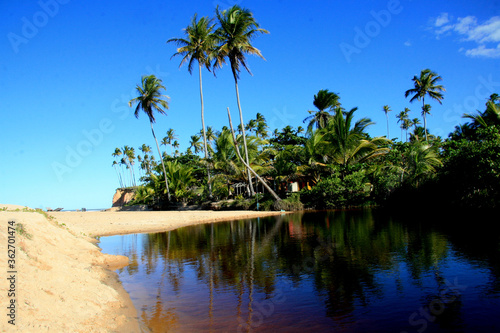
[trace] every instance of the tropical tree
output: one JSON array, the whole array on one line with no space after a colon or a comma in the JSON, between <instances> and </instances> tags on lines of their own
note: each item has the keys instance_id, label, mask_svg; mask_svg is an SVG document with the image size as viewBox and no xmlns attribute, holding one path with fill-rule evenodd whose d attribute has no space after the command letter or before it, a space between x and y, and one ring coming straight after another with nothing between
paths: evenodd
<instances>
[{"instance_id":1,"label":"tropical tree","mask_svg":"<svg viewBox=\"0 0 500 333\"><path fill-rule=\"evenodd\" d=\"M443 165L439 156L439 152L436 145L431 145L419 142L415 142L409 146L409 147L404 154L403 163L400 168L401 176L401 182L405 181L405 174L408 178L408 182L417 187L422 180L436 174L436 168Z\"/></svg>"},{"instance_id":2,"label":"tropical tree","mask_svg":"<svg viewBox=\"0 0 500 333\"><path fill-rule=\"evenodd\" d=\"M132 186L136 186L135 177L134 167L135 161L135 151L133 147L128 147L130 146L125 145L122 150L123 153L125 158L125 162L130 173L131 185Z\"/></svg>"},{"instance_id":3,"label":"tropical tree","mask_svg":"<svg viewBox=\"0 0 500 333\"><path fill-rule=\"evenodd\" d=\"M191 188L195 182L195 178L193 175L193 168L187 165L182 164L177 161L167 161L165 164L168 171L167 176L169 180L174 197L178 201L185 201L190 198L191 194Z\"/></svg>"},{"instance_id":4,"label":"tropical tree","mask_svg":"<svg viewBox=\"0 0 500 333\"><path fill-rule=\"evenodd\" d=\"M390 136L389 127L389 122L388 113L392 111L389 105L385 105L384 107L383 105L383 110L386 116L387 128L387 137L389 140Z\"/></svg>"},{"instance_id":5,"label":"tropical tree","mask_svg":"<svg viewBox=\"0 0 500 333\"><path fill-rule=\"evenodd\" d=\"M115 171L117 173L118 181L119 179L120 188L123 188L123 185L120 173L118 170L117 166L118 164L116 160L114 162L113 160L112 166L114 167Z\"/></svg>"},{"instance_id":6,"label":"tropical tree","mask_svg":"<svg viewBox=\"0 0 500 333\"><path fill-rule=\"evenodd\" d=\"M387 153L388 149L384 146L391 142L389 139L382 137L369 138L365 131L367 127L374 123L368 118L363 118L357 121L353 125L354 115L357 109L356 107L345 113L340 107L336 107L334 116L329 121L326 128L324 129L325 139L328 143L328 148L325 153L326 159L345 167L357 163L361 163L365 161L381 155Z\"/></svg>"},{"instance_id":7,"label":"tropical tree","mask_svg":"<svg viewBox=\"0 0 500 333\"><path fill-rule=\"evenodd\" d=\"M335 93L325 89L319 91L314 97L313 102L314 106L319 110L315 111L307 111L311 115L305 118L303 122L309 121L308 128L307 126L308 132L312 132L315 125L317 129L324 128L328 121L331 116L331 110L336 107L340 106L339 100L339 96Z\"/></svg>"},{"instance_id":8,"label":"tropical tree","mask_svg":"<svg viewBox=\"0 0 500 333\"><path fill-rule=\"evenodd\" d=\"M201 111L202 131L204 147L205 159L208 159L208 151L207 138L205 129L204 110L203 92L202 85L202 66L210 71L211 61L215 45L214 29L215 25L211 24L213 20L207 17L203 17L197 20L197 13L192 17L191 25L184 29L185 34L185 38L174 38L167 41L176 43L179 47L173 57L178 55L183 56L180 66L188 61L188 71L192 75L193 62L197 60L199 72L199 81L200 93ZM212 197L209 165L207 162L207 176L209 187L209 196Z\"/></svg>"},{"instance_id":9,"label":"tropical tree","mask_svg":"<svg viewBox=\"0 0 500 333\"><path fill-rule=\"evenodd\" d=\"M396 122L400 123L401 133L401 140L402 142L403 134L403 130L407 131L410 125L410 121L408 117L409 112L410 110L409 108L405 108L404 110L399 113L396 117L399 120Z\"/></svg>"},{"instance_id":10,"label":"tropical tree","mask_svg":"<svg viewBox=\"0 0 500 333\"><path fill-rule=\"evenodd\" d=\"M194 149L194 153L196 154L200 152L203 146L203 145L200 141L200 137L197 135L192 135L191 137L190 144L190 148L192 148Z\"/></svg>"},{"instance_id":11,"label":"tropical tree","mask_svg":"<svg viewBox=\"0 0 500 333\"><path fill-rule=\"evenodd\" d=\"M238 82L241 65L245 68L250 75L251 73L246 60L246 54L256 55L264 59L260 50L254 47L251 43L252 39L258 34L268 33L268 31L259 27L252 13L247 9L235 5L230 8L221 12L217 6L216 10L216 14L220 27L215 31L215 35L218 45L215 51L215 59L214 68L220 68L227 61L229 61L234 78L237 101L239 111L243 137L246 162L248 163L248 153L246 145L246 138L238 87ZM254 195L253 186L251 181L250 170L247 170L251 195Z\"/></svg>"},{"instance_id":12,"label":"tropical tree","mask_svg":"<svg viewBox=\"0 0 500 333\"><path fill-rule=\"evenodd\" d=\"M427 135L425 115L425 97L428 96L442 104L442 99L444 98L442 92L446 91L442 85L436 84L443 79L434 72L429 69L421 70L420 77L414 76L412 80L414 84L414 88L410 89L405 92L405 98L411 95L413 95L410 100L410 102L417 100L422 100L422 114L424 118L424 130L426 139L427 141Z\"/></svg>"},{"instance_id":13,"label":"tropical tree","mask_svg":"<svg viewBox=\"0 0 500 333\"><path fill-rule=\"evenodd\" d=\"M500 105L496 102L500 99L497 94L492 94L486 104L486 110L475 115L469 114L464 114L463 117L474 120L472 125L474 128L481 127L485 127L497 125L500 125Z\"/></svg>"},{"instance_id":14,"label":"tropical tree","mask_svg":"<svg viewBox=\"0 0 500 333\"><path fill-rule=\"evenodd\" d=\"M154 111L166 115L165 110L169 108L167 100L169 97L165 95L162 95L161 90L166 89L161 80L152 75L141 77L141 86L137 85L136 90L139 96L129 101L129 107L132 107L132 105L137 104L134 114L138 119L141 109L148 116L150 123L153 137L154 137L165 176L165 182L168 202L171 199L165 167L159 145L154 130L153 125L156 121L154 115Z\"/></svg>"},{"instance_id":15,"label":"tropical tree","mask_svg":"<svg viewBox=\"0 0 500 333\"><path fill-rule=\"evenodd\" d=\"M117 166L120 165L120 170L121 168L121 164L117 162L117 161L122 154L122 152L120 148L115 148L114 154L113 152L112 155L114 158L115 156L115 160L112 165L117 173L119 179L119 183L121 188L125 187L123 179L121 172L121 169L119 172Z\"/></svg>"},{"instance_id":16,"label":"tropical tree","mask_svg":"<svg viewBox=\"0 0 500 333\"><path fill-rule=\"evenodd\" d=\"M162 139L161 144L166 146L169 145L170 145L171 149L171 156L173 153L172 146L173 142L179 137L175 134L175 130L174 130L171 128L169 128L166 133L166 136Z\"/></svg>"},{"instance_id":17,"label":"tropical tree","mask_svg":"<svg viewBox=\"0 0 500 333\"><path fill-rule=\"evenodd\" d=\"M268 128L265 117L260 113L257 113L256 116L256 123L257 121L256 130L256 135L261 137L262 138L267 138L268 136Z\"/></svg>"}]
</instances>

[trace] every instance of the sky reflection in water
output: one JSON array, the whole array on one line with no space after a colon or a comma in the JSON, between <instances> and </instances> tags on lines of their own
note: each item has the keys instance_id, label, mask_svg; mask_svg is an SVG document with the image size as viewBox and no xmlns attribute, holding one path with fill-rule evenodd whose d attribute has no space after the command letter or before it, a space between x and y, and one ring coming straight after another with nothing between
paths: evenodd
<instances>
[{"instance_id":1,"label":"sky reflection in water","mask_svg":"<svg viewBox=\"0 0 500 333\"><path fill-rule=\"evenodd\" d=\"M422 223L369 210L355 211L300 213L281 216L194 226L163 233L102 237L100 246L105 253L127 255L131 264L118 272L124 287L130 294L144 324L155 332L218 331L235 331L320 332L331 331L354 332L491 332L500 329L499 237L491 233L473 232L455 221L453 225L436 227L430 222Z\"/></svg>"}]
</instances>

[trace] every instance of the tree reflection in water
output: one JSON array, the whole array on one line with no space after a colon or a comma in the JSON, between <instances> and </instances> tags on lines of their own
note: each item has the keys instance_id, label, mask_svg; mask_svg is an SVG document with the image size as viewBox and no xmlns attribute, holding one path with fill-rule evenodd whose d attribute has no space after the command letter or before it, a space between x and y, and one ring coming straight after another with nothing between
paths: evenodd
<instances>
[{"instance_id":1,"label":"tree reflection in water","mask_svg":"<svg viewBox=\"0 0 500 333\"><path fill-rule=\"evenodd\" d=\"M362 330L367 326L372 331L388 331L421 328L409 326L409 316L423 306L436 303L446 290L448 282L457 277L449 275L455 264L463 265L462 257L457 260L457 254L445 233L425 224L399 220L371 210L300 213L264 218L194 226L163 233L129 236L120 246L121 254L129 256L131 264L119 271L121 279L130 284L141 284L141 290L130 291L143 323L154 331L199 330L267 330L291 327L304 331L342 328L346 330ZM463 320L463 300L457 295L433 323L439 327L454 327ZM489 276L490 289L498 294L498 275ZM490 260L484 265L498 273L498 264L492 265Z\"/></svg>"}]
</instances>

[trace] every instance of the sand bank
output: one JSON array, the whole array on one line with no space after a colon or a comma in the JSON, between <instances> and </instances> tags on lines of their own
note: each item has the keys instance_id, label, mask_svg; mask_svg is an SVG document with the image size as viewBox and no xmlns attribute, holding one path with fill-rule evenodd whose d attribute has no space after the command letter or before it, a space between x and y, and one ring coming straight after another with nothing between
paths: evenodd
<instances>
[{"instance_id":1,"label":"sand bank","mask_svg":"<svg viewBox=\"0 0 500 333\"><path fill-rule=\"evenodd\" d=\"M10 300L15 298L16 310L15 326L8 323L9 318L4 315L0 323L0 331L13 332L141 332L136 311L128 295L121 285L114 270L128 264L128 258L121 256L113 256L101 253L93 237L109 235L166 231L189 225L280 214L276 212L227 211L118 212L48 212L49 220L42 214L34 212L12 211L23 206L5 205L0 204L0 208L7 207L8 211L0 211L0 251L6 255L0 256L0 266L5 276L7 269L8 221L14 221L17 226L22 225L16 232L15 271L16 269L15 297L7 297L10 286L5 277L0 284L0 300L4 310Z\"/></svg>"}]
</instances>

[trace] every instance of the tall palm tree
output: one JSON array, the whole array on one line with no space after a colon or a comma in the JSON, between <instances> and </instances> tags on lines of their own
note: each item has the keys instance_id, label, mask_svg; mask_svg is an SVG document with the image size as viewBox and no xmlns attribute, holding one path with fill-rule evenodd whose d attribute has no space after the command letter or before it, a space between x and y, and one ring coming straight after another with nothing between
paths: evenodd
<instances>
[{"instance_id":1,"label":"tall palm tree","mask_svg":"<svg viewBox=\"0 0 500 333\"><path fill-rule=\"evenodd\" d=\"M175 134L175 131L171 128L169 128L166 133L166 136L163 138L162 143L163 144L166 146L166 145L170 145L171 147L171 156L173 153L172 146L173 142L179 137Z\"/></svg>"},{"instance_id":2,"label":"tall palm tree","mask_svg":"<svg viewBox=\"0 0 500 333\"><path fill-rule=\"evenodd\" d=\"M310 121L307 128L309 133L311 133L315 125L317 129L323 128L327 125L329 118L332 116L330 112L333 108L340 106L339 99L340 98L336 93L328 91L327 89L322 89L314 96L313 105L319 110L315 111L307 111L311 115L305 118L302 122Z\"/></svg>"},{"instance_id":3,"label":"tall palm tree","mask_svg":"<svg viewBox=\"0 0 500 333\"><path fill-rule=\"evenodd\" d=\"M261 28L254 18L252 13L247 9L234 5L234 6L221 12L217 6L216 11L216 15L220 26L215 32L216 39L219 44L215 51L215 61L214 68L220 68L228 60L230 64L234 79L238 107L239 111L243 137L246 162L248 165L248 153L246 145L246 138L238 87L238 82L241 65L251 74L251 72L247 64L246 58L246 54L256 55L264 59L259 49L255 48L251 43L252 39L258 34L270 33L266 30ZM247 170L251 195L253 196L254 192L250 174L250 170Z\"/></svg>"},{"instance_id":4,"label":"tall palm tree","mask_svg":"<svg viewBox=\"0 0 500 333\"><path fill-rule=\"evenodd\" d=\"M383 110L386 116L387 126L387 138L390 139L389 123L388 114L388 113L392 111L389 105L385 105L384 107L383 105Z\"/></svg>"},{"instance_id":5,"label":"tall palm tree","mask_svg":"<svg viewBox=\"0 0 500 333\"><path fill-rule=\"evenodd\" d=\"M135 161L135 149L126 145L125 145L122 150L126 158L125 159L127 166L130 170L131 184L131 186L136 186L135 177L134 167Z\"/></svg>"},{"instance_id":6,"label":"tall palm tree","mask_svg":"<svg viewBox=\"0 0 500 333\"><path fill-rule=\"evenodd\" d=\"M121 172L122 170L121 165L122 167L121 163L119 164L117 161L122 154L122 152L120 148L115 148L115 150L113 154L112 152L112 156L115 157L115 160L112 165L114 166L116 171L117 171L119 178L120 187L122 188L125 187L124 184L123 178ZM118 165L120 165L120 172L119 173L116 167Z\"/></svg>"},{"instance_id":7,"label":"tall palm tree","mask_svg":"<svg viewBox=\"0 0 500 333\"><path fill-rule=\"evenodd\" d=\"M172 42L176 43L179 47L176 52L172 57L179 55L183 56L180 66L184 63L188 61L188 70L191 75L194 60L198 61L201 110L202 132L203 136L205 159L208 159L208 153L207 140L205 128L203 92L202 85L202 67L205 66L210 71L211 60L215 44L213 20L207 17L203 17L197 20L197 13L192 17L191 25L184 29L186 38L173 38L168 40L167 43ZM210 198L212 195L209 165L207 162L207 173L209 194Z\"/></svg>"},{"instance_id":8,"label":"tall palm tree","mask_svg":"<svg viewBox=\"0 0 500 333\"><path fill-rule=\"evenodd\" d=\"M407 128L408 122L408 114L409 110L410 109L406 108L398 114L397 114L396 118L399 120L396 122L400 123L401 133L401 140L400 140L402 143L403 131Z\"/></svg>"},{"instance_id":9,"label":"tall palm tree","mask_svg":"<svg viewBox=\"0 0 500 333\"><path fill-rule=\"evenodd\" d=\"M430 115L431 106L428 104L424 104L422 108L422 114L421 112L424 122L424 133L426 141L428 140L427 135L426 117L426 115Z\"/></svg>"},{"instance_id":10,"label":"tall palm tree","mask_svg":"<svg viewBox=\"0 0 500 333\"><path fill-rule=\"evenodd\" d=\"M139 96L129 101L129 107L132 107L132 105L137 104L134 114L138 119L141 109L148 116L150 123L153 137L154 137L165 176L165 182L168 202L171 199L165 167L159 145L154 130L153 125L156 121L154 115L154 110L161 114L166 114L164 109L168 109L169 108L167 100L169 97L161 94L161 89L166 89L161 80L152 75L141 77L141 86L137 85L136 90Z\"/></svg>"},{"instance_id":11,"label":"tall palm tree","mask_svg":"<svg viewBox=\"0 0 500 333\"><path fill-rule=\"evenodd\" d=\"M442 92L446 91L442 85L436 84L443 79L437 74L429 69L421 70L420 77L414 76L412 80L414 84L414 88L410 89L405 92L405 98L411 95L413 95L409 102L417 100L422 100L422 110L424 110L425 104L425 97L428 96L442 104L441 100L444 98ZM427 134L425 120L425 113L423 113L424 119L424 127L425 137L427 141Z\"/></svg>"}]
</instances>

